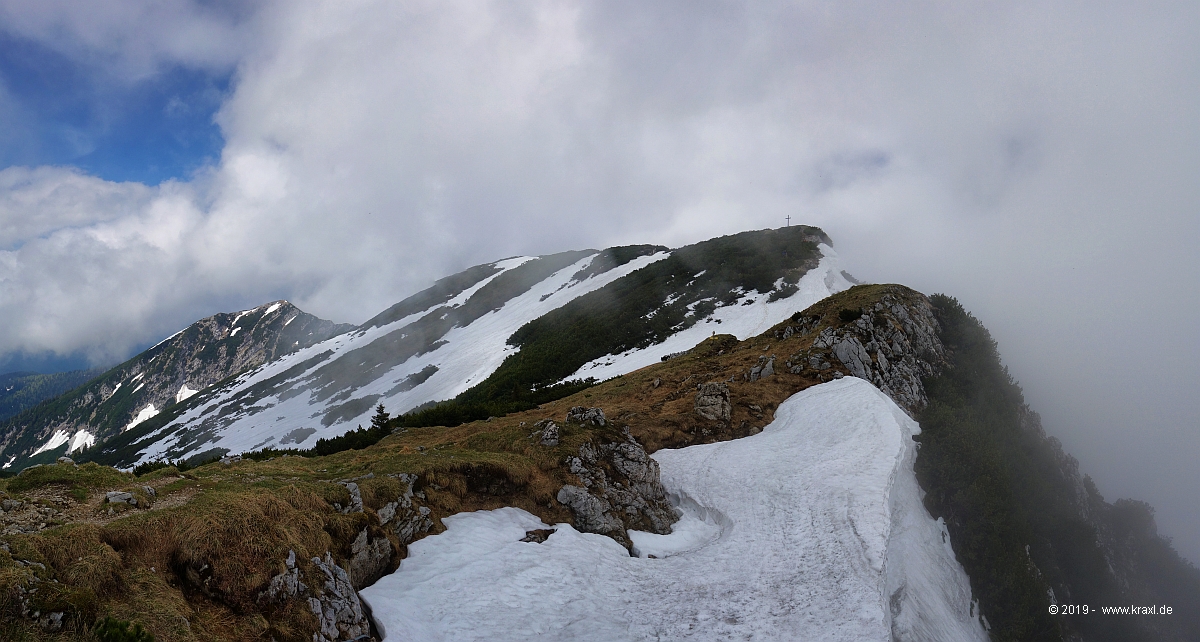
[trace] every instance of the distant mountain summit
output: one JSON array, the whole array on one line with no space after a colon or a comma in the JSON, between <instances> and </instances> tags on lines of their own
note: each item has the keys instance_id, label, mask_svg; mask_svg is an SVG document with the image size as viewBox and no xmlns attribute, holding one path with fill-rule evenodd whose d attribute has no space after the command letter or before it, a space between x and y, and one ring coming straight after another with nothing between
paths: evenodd
<instances>
[{"instance_id":1,"label":"distant mountain summit","mask_svg":"<svg viewBox=\"0 0 1200 642\"><path fill-rule=\"evenodd\" d=\"M264 448L309 448L319 439L337 436L368 422L377 404L399 413L452 398L485 405L503 399L510 404L497 412L537 405L539 392L572 380L607 379L658 361L717 332L744 338L758 334L819 300L851 286L827 235L816 227L796 226L720 237L678 249L644 245L516 257L472 267L398 303L357 328L269 362L106 443L96 460L127 467L141 461L217 456Z\"/></svg>"},{"instance_id":2,"label":"distant mountain summit","mask_svg":"<svg viewBox=\"0 0 1200 642\"><path fill-rule=\"evenodd\" d=\"M239 312L218 314L202 319L124 363L101 374L84 385L28 409L0 424L0 460L5 468L22 467L79 451L133 428L204 389L231 376L295 352L353 328L346 324L336 324L303 312L287 301L277 301Z\"/></svg>"}]
</instances>

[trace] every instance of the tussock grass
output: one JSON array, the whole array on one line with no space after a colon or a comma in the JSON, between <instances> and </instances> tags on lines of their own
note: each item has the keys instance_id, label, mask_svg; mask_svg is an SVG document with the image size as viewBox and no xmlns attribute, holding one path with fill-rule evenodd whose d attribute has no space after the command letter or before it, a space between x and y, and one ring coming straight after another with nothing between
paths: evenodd
<instances>
[{"instance_id":1,"label":"tussock grass","mask_svg":"<svg viewBox=\"0 0 1200 642\"><path fill-rule=\"evenodd\" d=\"M7 491L15 493L24 492L53 484L61 484L73 489L82 489L89 490L105 488L114 488L132 483L134 476L112 468L88 462L77 466L66 464L54 464L25 469L17 476L8 480Z\"/></svg>"}]
</instances>

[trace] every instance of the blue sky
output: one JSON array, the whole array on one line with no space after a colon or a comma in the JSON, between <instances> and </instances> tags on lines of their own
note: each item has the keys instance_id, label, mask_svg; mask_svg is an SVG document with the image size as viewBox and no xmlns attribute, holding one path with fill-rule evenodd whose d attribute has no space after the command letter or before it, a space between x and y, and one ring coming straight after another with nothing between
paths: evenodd
<instances>
[{"instance_id":1,"label":"blue sky","mask_svg":"<svg viewBox=\"0 0 1200 642\"><path fill-rule=\"evenodd\" d=\"M213 117L230 88L231 72L218 73L173 65L149 76L132 80L120 78L99 67L73 59L36 41L0 32L0 78L9 100L8 122L13 126L0 149L0 168L15 165L70 165L108 181L135 181L154 186L168 179L187 179L199 168L218 159L224 141Z\"/></svg>"}]
</instances>

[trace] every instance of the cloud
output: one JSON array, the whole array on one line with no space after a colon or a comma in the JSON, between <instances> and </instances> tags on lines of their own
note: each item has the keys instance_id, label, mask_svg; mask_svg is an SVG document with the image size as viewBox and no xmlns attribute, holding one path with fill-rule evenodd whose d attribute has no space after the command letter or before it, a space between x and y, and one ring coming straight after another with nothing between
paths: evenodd
<instances>
[{"instance_id":1,"label":"cloud","mask_svg":"<svg viewBox=\"0 0 1200 642\"><path fill-rule=\"evenodd\" d=\"M1183 382L1199 381L1197 340L1188 329L1199 315L1200 270L1192 245L1200 229L1200 126L1198 8L1185 3L979 3L968 5L848 3L364 2L261 3L244 12L209 3L119 3L111 14L68 11L65 4L0 4L0 25L131 81L176 66L236 69L234 88L216 116L227 143L219 161L191 181L153 187L105 182L66 168L9 168L0 176L0 351L88 351L97 358L119 358L202 315L282 297L329 319L358 322L452 270L510 255L645 241L678 245L740 230L782 225L785 219L824 226L857 276L954 294L987 323L1036 408L1108 494L1148 497L1182 549L1199 559L1200 509L1174 489L1200 487L1200 480L1178 453L1200 453L1200 412ZM1135 449L1120 445L1133 432L1145 438Z\"/></svg>"},{"instance_id":2,"label":"cloud","mask_svg":"<svg viewBox=\"0 0 1200 642\"><path fill-rule=\"evenodd\" d=\"M241 59L253 42L253 19L261 2L204 2L193 0L112 0L101 3L80 3L63 0L42 0L36 3L2 0L0 4L0 30L9 35L36 42L78 62L85 62L113 77L131 82L161 72L164 67L175 65L205 69L231 68Z\"/></svg>"}]
</instances>

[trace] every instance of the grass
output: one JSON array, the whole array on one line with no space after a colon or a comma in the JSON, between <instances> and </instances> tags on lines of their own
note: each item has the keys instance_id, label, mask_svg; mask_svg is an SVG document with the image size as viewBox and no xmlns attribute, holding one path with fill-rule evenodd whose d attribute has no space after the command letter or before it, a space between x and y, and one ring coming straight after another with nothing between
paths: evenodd
<instances>
[{"instance_id":1,"label":"grass","mask_svg":"<svg viewBox=\"0 0 1200 642\"><path fill-rule=\"evenodd\" d=\"M64 485L72 492L115 487L130 483L135 478L132 474L123 472L110 467L88 462L77 466L69 464L50 464L26 469L16 476L7 480L6 489L12 493L20 493L54 484Z\"/></svg>"}]
</instances>

